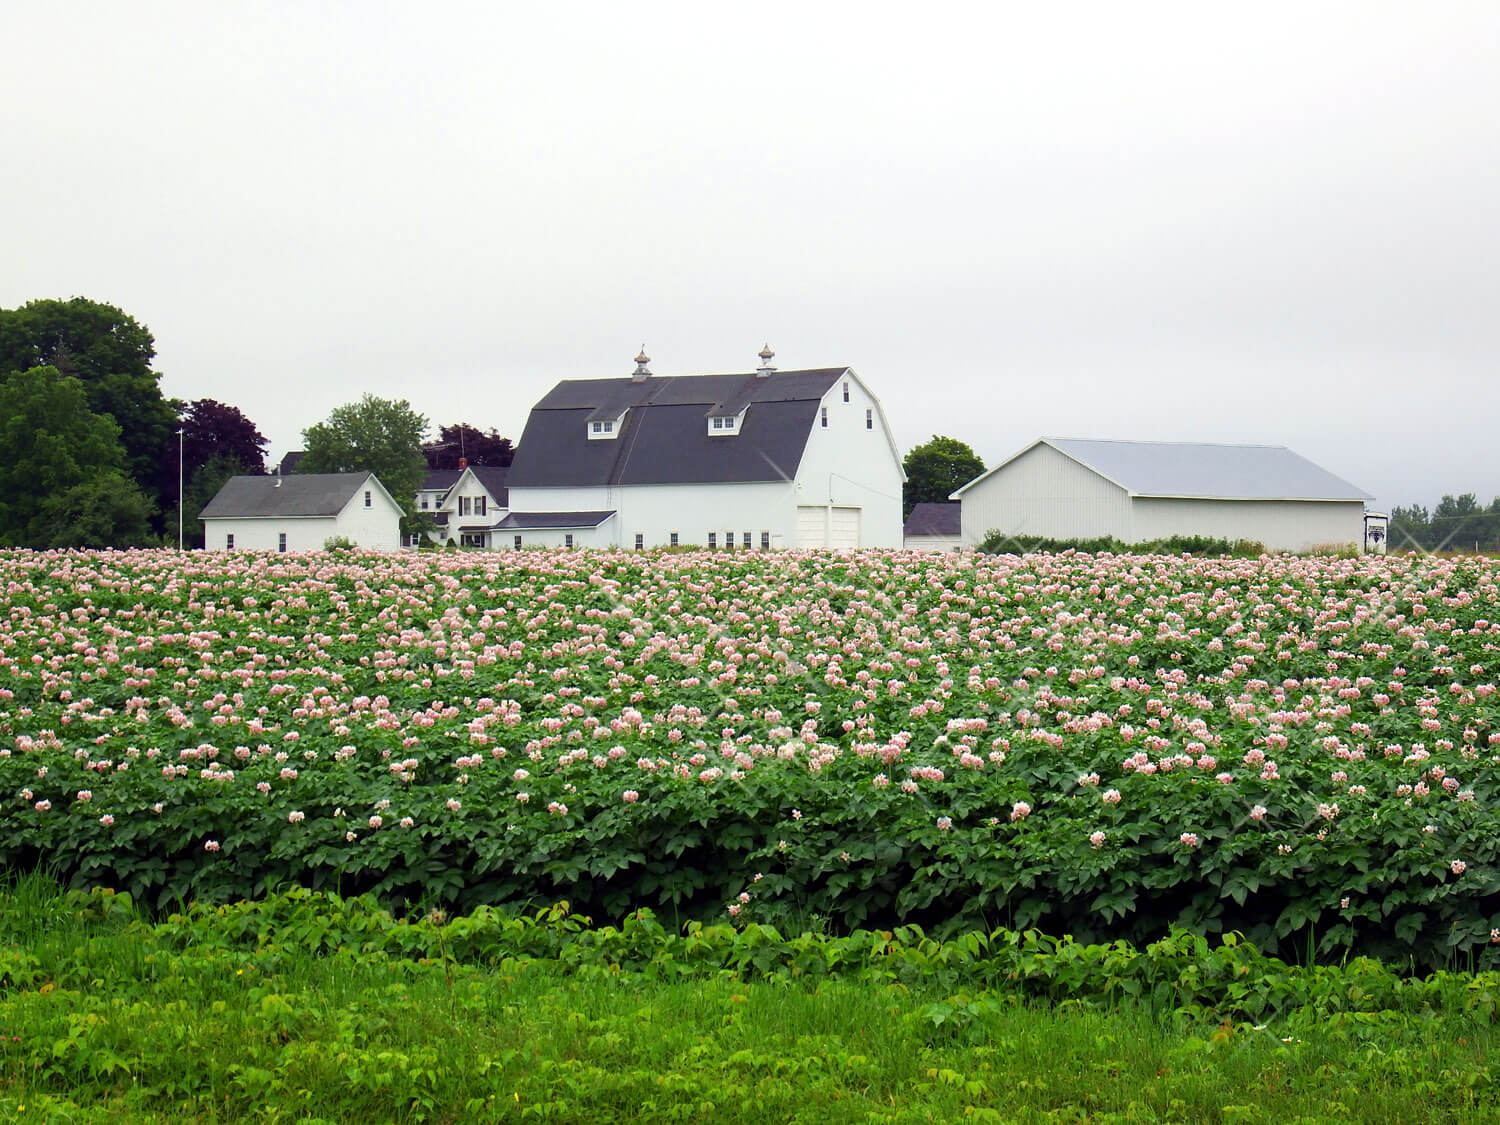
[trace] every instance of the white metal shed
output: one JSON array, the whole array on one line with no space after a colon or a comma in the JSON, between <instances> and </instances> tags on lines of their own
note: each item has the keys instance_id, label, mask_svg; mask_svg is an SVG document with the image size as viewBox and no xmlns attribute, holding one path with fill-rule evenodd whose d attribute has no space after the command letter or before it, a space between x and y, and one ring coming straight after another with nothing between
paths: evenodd
<instances>
[{"instance_id":1,"label":"white metal shed","mask_svg":"<svg viewBox=\"0 0 1500 1125\"><path fill-rule=\"evenodd\" d=\"M1273 551L1303 551L1322 546L1362 546L1366 492L1283 446L1041 438L951 494L960 504L964 546L978 545L992 530L1053 538L1090 538L1110 536L1128 544L1181 535L1257 540Z\"/></svg>"}]
</instances>

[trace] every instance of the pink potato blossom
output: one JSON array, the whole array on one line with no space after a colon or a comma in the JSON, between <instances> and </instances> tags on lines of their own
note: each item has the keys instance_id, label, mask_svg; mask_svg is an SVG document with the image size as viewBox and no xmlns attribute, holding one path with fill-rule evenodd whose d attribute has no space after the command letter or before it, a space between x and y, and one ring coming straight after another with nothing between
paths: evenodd
<instances>
[{"instance_id":1,"label":"pink potato blossom","mask_svg":"<svg viewBox=\"0 0 1500 1125\"><path fill-rule=\"evenodd\" d=\"M221 849L220 843L215 840L211 839L206 841L203 846L204 850L211 853L219 852Z\"/></svg>"},{"instance_id":2,"label":"pink potato blossom","mask_svg":"<svg viewBox=\"0 0 1500 1125\"><path fill-rule=\"evenodd\" d=\"M628 789L623 792L622 797L623 802L627 804L636 803L639 799L639 792L632 789Z\"/></svg>"},{"instance_id":3,"label":"pink potato blossom","mask_svg":"<svg viewBox=\"0 0 1500 1125\"><path fill-rule=\"evenodd\" d=\"M1461 860L1454 860L1449 863L1450 871L1455 875L1460 875L1464 873L1466 869L1466 863Z\"/></svg>"},{"instance_id":4,"label":"pink potato blossom","mask_svg":"<svg viewBox=\"0 0 1500 1125\"><path fill-rule=\"evenodd\" d=\"M1196 833L1184 832L1179 837L1180 842L1190 849L1198 847L1200 841L1199 837Z\"/></svg>"},{"instance_id":5,"label":"pink potato blossom","mask_svg":"<svg viewBox=\"0 0 1500 1125\"><path fill-rule=\"evenodd\" d=\"M305 819L305 812L298 810L294 810L288 813L288 822L293 824L302 823Z\"/></svg>"},{"instance_id":6,"label":"pink potato blossom","mask_svg":"<svg viewBox=\"0 0 1500 1125\"><path fill-rule=\"evenodd\" d=\"M1091 846L1096 849L1102 846L1106 840L1106 833L1101 830L1096 830L1091 833L1089 838Z\"/></svg>"}]
</instances>

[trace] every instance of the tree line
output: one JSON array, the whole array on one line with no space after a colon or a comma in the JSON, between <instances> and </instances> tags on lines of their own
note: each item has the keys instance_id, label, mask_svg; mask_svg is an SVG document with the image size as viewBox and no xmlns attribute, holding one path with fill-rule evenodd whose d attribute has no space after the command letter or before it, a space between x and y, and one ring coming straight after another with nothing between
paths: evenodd
<instances>
[{"instance_id":1,"label":"tree line","mask_svg":"<svg viewBox=\"0 0 1500 1125\"><path fill-rule=\"evenodd\" d=\"M1500 497L1493 498L1488 506L1481 505L1475 493L1466 493L1456 496L1446 494L1432 510L1420 505L1394 507L1389 516L1388 543L1390 551L1500 551Z\"/></svg>"},{"instance_id":2,"label":"tree line","mask_svg":"<svg viewBox=\"0 0 1500 1125\"><path fill-rule=\"evenodd\" d=\"M265 475L267 439L238 408L212 399L177 400L162 394L152 332L118 307L83 298L34 300L14 309L0 309L0 547L132 547L176 544L180 504L184 545L201 547L203 534L197 515L232 475ZM420 521L413 502L426 469L456 468L462 456L471 464L509 464L515 447L495 430L460 423L439 427L437 439L426 441L430 423L404 400L383 400L368 395L302 432L307 448L298 472L374 471L403 507L409 531Z\"/></svg>"}]
</instances>

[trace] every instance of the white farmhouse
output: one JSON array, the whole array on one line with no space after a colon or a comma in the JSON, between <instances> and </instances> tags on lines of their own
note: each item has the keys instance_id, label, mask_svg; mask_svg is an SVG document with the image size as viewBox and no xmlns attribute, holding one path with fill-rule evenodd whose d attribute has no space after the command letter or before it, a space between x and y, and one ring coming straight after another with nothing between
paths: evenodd
<instances>
[{"instance_id":1,"label":"white farmhouse","mask_svg":"<svg viewBox=\"0 0 1500 1125\"><path fill-rule=\"evenodd\" d=\"M630 378L561 381L532 409L507 478L509 513L495 527L491 540L505 548L540 546L637 548L678 545L736 549L898 547L902 544L901 492L905 473L879 402L850 367L777 372L767 347L754 373L662 377L651 374L643 351Z\"/></svg>"},{"instance_id":2,"label":"white farmhouse","mask_svg":"<svg viewBox=\"0 0 1500 1125\"><path fill-rule=\"evenodd\" d=\"M229 479L199 515L204 525L206 550L308 551L321 550L329 539L345 538L366 549L394 550L399 546L401 509L372 472L334 474L296 474L288 476L236 476Z\"/></svg>"},{"instance_id":3,"label":"white farmhouse","mask_svg":"<svg viewBox=\"0 0 1500 1125\"><path fill-rule=\"evenodd\" d=\"M1128 544L1175 536L1199 536L1260 541L1269 551L1304 551L1327 544L1357 547L1365 542L1365 492L1284 447L1276 446L1042 438L954 492L950 498L960 501L963 545L975 546L992 531L1066 539L1112 536Z\"/></svg>"}]
</instances>

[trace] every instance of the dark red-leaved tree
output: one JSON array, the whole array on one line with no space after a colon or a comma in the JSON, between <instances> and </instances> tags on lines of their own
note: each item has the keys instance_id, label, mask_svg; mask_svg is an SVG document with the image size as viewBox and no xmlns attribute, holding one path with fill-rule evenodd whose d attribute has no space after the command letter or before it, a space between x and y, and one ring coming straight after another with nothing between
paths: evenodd
<instances>
[{"instance_id":1,"label":"dark red-leaved tree","mask_svg":"<svg viewBox=\"0 0 1500 1125\"><path fill-rule=\"evenodd\" d=\"M429 469L456 469L461 456L469 465L484 466L510 466L515 450L511 440L502 436L495 429L485 432L463 422L440 427L438 439L421 447Z\"/></svg>"},{"instance_id":2,"label":"dark red-leaved tree","mask_svg":"<svg viewBox=\"0 0 1500 1125\"><path fill-rule=\"evenodd\" d=\"M258 475L266 473L264 448L267 442L254 423L235 407L210 399L200 399L188 403L181 412L183 473L191 479L198 469L211 461L231 461L240 465L240 473ZM163 457L164 467L171 470L167 474L175 480L178 457L177 436L175 432Z\"/></svg>"}]
</instances>

